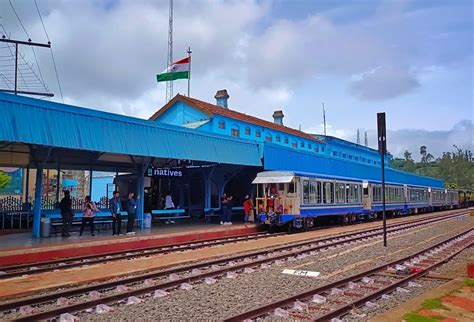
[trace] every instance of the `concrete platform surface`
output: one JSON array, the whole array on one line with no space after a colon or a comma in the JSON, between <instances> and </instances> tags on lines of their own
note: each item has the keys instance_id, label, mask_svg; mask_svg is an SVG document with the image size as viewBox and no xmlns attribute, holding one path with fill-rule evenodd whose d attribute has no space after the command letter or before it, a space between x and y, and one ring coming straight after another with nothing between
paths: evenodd
<instances>
[{"instance_id":1,"label":"concrete platform surface","mask_svg":"<svg viewBox=\"0 0 474 322\"><path fill-rule=\"evenodd\" d=\"M184 226L180 225L172 226L160 229L137 231L136 235L130 236L111 236L110 232L105 235L101 235L92 237L89 233L84 233L85 238L80 238L76 232L70 238L54 238L42 239L43 243L34 245L30 245L31 236L22 234L19 236L0 236L0 267L29 263L44 262L57 259L79 257L81 256L107 254L127 250L132 250L165 245L219 238L245 235L257 232L259 229L257 225L253 224L237 224L228 226L214 225L192 225ZM13 243L1 243L5 239L16 239L20 244L23 239L26 246L16 247L7 247Z\"/></svg>"}]
</instances>

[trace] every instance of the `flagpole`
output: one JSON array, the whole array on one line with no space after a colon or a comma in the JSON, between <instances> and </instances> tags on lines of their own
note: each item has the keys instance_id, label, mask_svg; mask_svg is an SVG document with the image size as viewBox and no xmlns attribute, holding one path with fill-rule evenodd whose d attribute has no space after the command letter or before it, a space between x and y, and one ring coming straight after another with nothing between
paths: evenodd
<instances>
[{"instance_id":1,"label":"flagpole","mask_svg":"<svg viewBox=\"0 0 474 322\"><path fill-rule=\"evenodd\" d=\"M188 62L189 66L188 79L188 97L190 97L190 87L191 71L191 54L192 52L189 46L187 51L188 55L188 59L189 57Z\"/></svg>"}]
</instances>

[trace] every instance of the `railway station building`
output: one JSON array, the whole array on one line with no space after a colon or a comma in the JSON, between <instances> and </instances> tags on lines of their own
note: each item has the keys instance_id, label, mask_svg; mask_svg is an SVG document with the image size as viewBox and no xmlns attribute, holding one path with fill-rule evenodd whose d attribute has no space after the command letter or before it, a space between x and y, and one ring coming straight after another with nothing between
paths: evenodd
<instances>
[{"instance_id":1,"label":"railway station building","mask_svg":"<svg viewBox=\"0 0 474 322\"><path fill-rule=\"evenodd\" d=\"M0 166L36 169L32 207L33 236L39 237L40 218L58 210L44 209L42 173L45 169L59 170L63 169L89 171L89 177L98 172L116 173L114 183L124 198L129 191L134 191L140 198L137 217L143 219L143 213L162 208L161 199L170 191L174 194L175 204L193 216L200 217L206 210L220 208L220 197L224 191L236 196L236 206L240 203L245 195L253 193L252 181L260 170L287 170L309 172L359 179L380 180L380 156L376 150L332 137L310 134L285 126L283 111L274 111L272 122L241 113L231 107L227 90L220 90L215 95L216 103L212 104L178 94L147 120L36 99L0 93L0 107L2 114L0 121ZM439 180L394 170L389 168L390 155L386 155L386 182L405 182L410 184L442 187L443 183ZM6 206L0 199L0 214L4 218L8 213L23 212L26 208ZM93 200L106 209L108 196L101 200ZM20 201L24 205L29 198ZM92 185L88 191L95 191Z\"/></svg>"}]
</instances>

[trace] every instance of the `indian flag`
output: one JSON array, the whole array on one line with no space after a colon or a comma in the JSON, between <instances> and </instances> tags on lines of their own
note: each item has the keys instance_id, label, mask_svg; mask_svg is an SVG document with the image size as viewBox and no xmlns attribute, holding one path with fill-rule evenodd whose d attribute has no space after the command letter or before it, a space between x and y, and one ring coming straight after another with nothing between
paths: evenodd
<instances>
[{"instance_id":1,"label":"indian flag","mask_svg":"<svg viewBox=\"0 0 474 322\"><path fill-rule=\"evenodd\" d=\"M182 59L173 63L160 74L157 75L157 82L170 81L172 81L178 79L188 79L189 77L189 70L191 58L187 56L187 58Z\"/></svg>"}]
</instances>

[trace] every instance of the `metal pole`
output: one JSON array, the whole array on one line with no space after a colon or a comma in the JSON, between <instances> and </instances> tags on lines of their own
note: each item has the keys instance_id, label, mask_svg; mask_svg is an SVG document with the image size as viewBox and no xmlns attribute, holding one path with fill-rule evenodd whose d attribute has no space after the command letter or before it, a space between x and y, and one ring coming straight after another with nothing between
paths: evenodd
<instances>
[{"instance_id":1,"label":"metal pole","mask_svg":"<svg viewBox=\"0 0 474 322\"><path fill-rule=\"evenodd\" d=\"M91 168L89 171L89 195L92 199L92 195L93 181L93 171Z\"/></svg>"},{"instance_id":2,"label":"metal pole","mask_svg":"<svg viewBox=\"0 0 474 322\"><path fill-rule=\"evenodd\" d=\"M14 86L15 90L14 94L17 95L17 90L18 90L17 86L18 80L18 49L18 43L15 43L15 82Z\"/></svg>"},{"instance_id":3,"label":"metal pole","mask_svg":"<svg viewBox=\"0 0 474 322\"><path fill-rule=\"evenodd\" d=\"M29 202L29 187L30 171L30 167L28 163L26 171L26 175L25 194L25 203Z\"/></svg>"},{"instance_id":4,"label":"metal pole","mask_svg":"<svg viewBox=\"0 0 474 322\"><path fill-rule=\"evenodd\" d=\"M381 157L381 169L382 189L382 193L383 209L382 207L383 213L383 226L384 238L383 236L384 243L384 247L387 247L387 239L386 212L386 205L385 186L385 181L384 158L384 154L382 154Z\"/></svg>"},{"instance_id":5,"label":"metal pole","mask_svg":"<svg viewBox=\"0 0 474 322\"><path fill-rule=\"evenodd\" d=\"M60 175L61 171L60 170L60 163L58 159L57 171L57 175L56 190L56 206L60 205L59 204L60 186Z\"/></svg>"},{"instance_id":6,"label":"metal pole","mask_svg":"<svg viewBox=\"0 0 474 322\"><path fill-rule=\"evenodd\" d=\"M381 157L381 170L382 192L382 200L383 206L382 210L383 220L383 235L384 247L387 247L387 242L386 219L386 207L385 184L385 162L384 158L386 153L386 128L385 113L377 113L378 142L378 146Z\"/></svg>"},{"instance_id":7,"label":"metal pole","mask_svg":"<svg viewBox=\"0 0 474 322\"><path fill-rule=\"evenodd\" d=\"M189 66L188 79L188 95L186 96L190 97L190 87L191 71L191 54L192 52L189 46L187 51L188 55L188 62Z\"/></svg>"}]
</instances>

